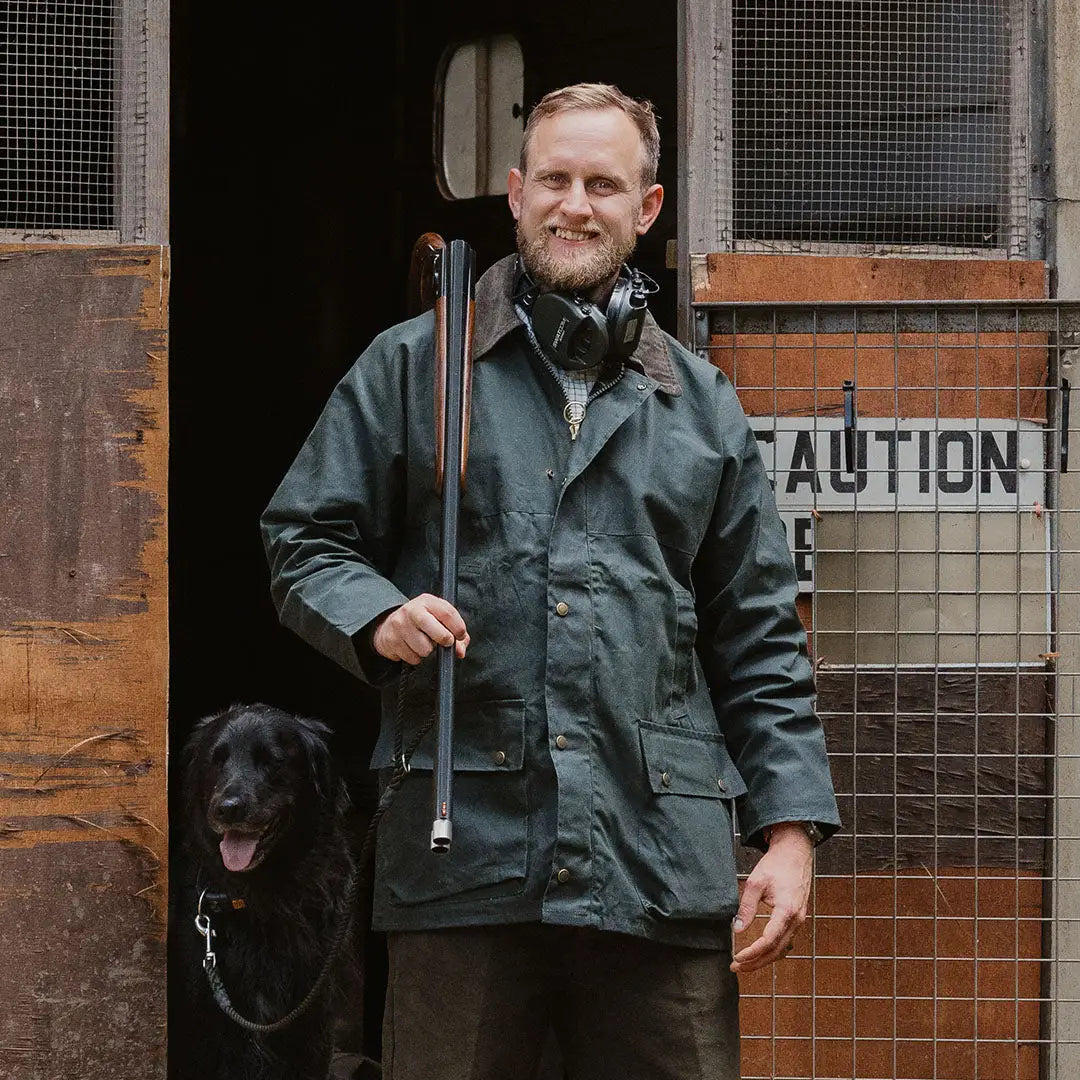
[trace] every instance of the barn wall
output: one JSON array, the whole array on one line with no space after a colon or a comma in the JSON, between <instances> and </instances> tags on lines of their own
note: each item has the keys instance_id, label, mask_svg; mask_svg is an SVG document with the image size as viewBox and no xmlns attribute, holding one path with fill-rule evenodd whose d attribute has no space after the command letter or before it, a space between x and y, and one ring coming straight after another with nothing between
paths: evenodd
<instances>
[{"instance_id":1,"label":"barn wall","mask_svg":"<svg viewBox=\"0 0 1080 1080\"><path fill-rule=\"evenodd\" d=\"M0 1074L9 1080L150 1078L164 1075L165 960L164 941L167 888L166 740L167 672L166 486L168 453L167 368L168 249L158 246L89 247L0 245L0 309L6 313L0 356L0 728L0 996Z\"/></svg>"}]
</instances>

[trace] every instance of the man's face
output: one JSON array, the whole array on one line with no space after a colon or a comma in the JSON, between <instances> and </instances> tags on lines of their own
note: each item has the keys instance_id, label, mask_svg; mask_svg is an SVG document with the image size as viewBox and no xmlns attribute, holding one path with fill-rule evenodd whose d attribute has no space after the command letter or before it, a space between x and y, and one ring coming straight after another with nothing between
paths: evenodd
<instances>
[{"instance_id":1,"label":"man's face","mask_svg":"<svg viewBox=\"0 0 1080 1080\"><path fill-rule=\"evenodd\" d=\"M550 116L537 125L528 149L527 174L511 169L508 182L509 205L517 224L517 246L527 268L542 288L597 294L612 282L636 245L637 237L648 231L662 205L663 189L657 184L642 192L641 181L642 143L634 122L618 108L572 110Z\"/></svg>"}]
</instances>

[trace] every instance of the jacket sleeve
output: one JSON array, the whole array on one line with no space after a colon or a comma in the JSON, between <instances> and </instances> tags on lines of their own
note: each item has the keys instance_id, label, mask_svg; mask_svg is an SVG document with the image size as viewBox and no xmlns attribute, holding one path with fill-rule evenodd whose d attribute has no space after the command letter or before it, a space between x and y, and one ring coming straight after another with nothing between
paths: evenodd
<instances>
[{"instance_id":1,"label":"jacket sleeve","mask_svg":"<svg viewBox=\"0 0 1080 1080\"><path fill-rule=\"evenodd\" d=\"M807 654L806 635L795 606L797 583L784 527L751 429L729 383L721 377L718 381L720 426L725 446L723 470L708 531L695 560L693 572L699 622L698 649L721 731L749 791L736 802L743 843L763 848L762 828L780 821L815 821L826 837L838 829L839 820L821 724L816 714L813 675Z\"/></svg>"},{"instance_id":2,"label":"jacket sleeve","mask_svg":"<svg viewBox=\"0 0 1080 1080\"><path fill-rule=\"evenodd\" d=\"M409 599L388 579L399 545L405 511L407 358L405 345L393 341L389 332L378 337L336 387L315 426L262 514L261 531L270 569L270 592L282 623L354 675L378 686L395 676L398 667L378 657L362 639L373 620Z\"/></svg>"}]
</instances>

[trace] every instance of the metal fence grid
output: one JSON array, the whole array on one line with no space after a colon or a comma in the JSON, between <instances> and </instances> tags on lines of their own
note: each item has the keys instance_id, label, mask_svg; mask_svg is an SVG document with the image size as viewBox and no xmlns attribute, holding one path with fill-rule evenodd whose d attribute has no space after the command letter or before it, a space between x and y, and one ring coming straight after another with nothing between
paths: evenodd
<instances>
[{"instance_id":1,"label":"metal fence grid","mask_svg":"<svg viewBox=\"0 0 1080 1080\"><path fill-rule=\"evenodd\" d=\"M732 51L731 248L740 251L848 251L854 244L862 254L898 250L1026 256L1027 247L1028 121L1026 5L1008 0L737 0L731 5Z\"/></svg>"},{"instance_id":2,"label":"metal fence grid","mask_svg":"<svg viewBox=\"0 0 1080 1080\"><path fill-rule=\"evenodd\" d=\"M0 8L0 229L42 232L73 230L111 230L118 227L116 142L117 138L118 4L112 0L6 0Z\"/></svg>"},{"instance_id":3,"label":"metal fence grid","mask_svg":"<svg viewBox=\"0 0 1080 1080\"><path fill-rule=\"evenodd\" d=\"M727 372L740 394L774 484L801 581L799 605L807 630L844 827L819 852L811 919L788 959L743 981L744 1077L1015 1079L1080 1076L1080 739L1075 698L1080 661L1080 482L1068 470L1068 385L1080 352L1080 302L1024 302L699 305L699 352Z\"/></svg>"}]
</instances>

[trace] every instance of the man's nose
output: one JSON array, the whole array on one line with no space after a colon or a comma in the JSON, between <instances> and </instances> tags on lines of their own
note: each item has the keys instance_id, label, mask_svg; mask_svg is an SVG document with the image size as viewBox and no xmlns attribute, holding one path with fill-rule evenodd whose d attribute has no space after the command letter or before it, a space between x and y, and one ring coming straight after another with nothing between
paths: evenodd
<instances>
[{"instance_id":1,"label":"man's nose","mask_svg":"<svg viewBox=\"0 0 1080 1080\"><path fill-rule=\"evenodd\" d=\"M584 181L579 179L572 182L566 192L562 204L563 212L569 215L591 217L591 205L589 201Z\"/></svg>"}]
</instances>

